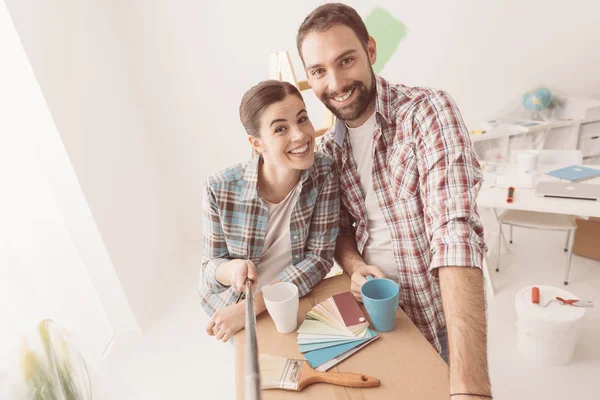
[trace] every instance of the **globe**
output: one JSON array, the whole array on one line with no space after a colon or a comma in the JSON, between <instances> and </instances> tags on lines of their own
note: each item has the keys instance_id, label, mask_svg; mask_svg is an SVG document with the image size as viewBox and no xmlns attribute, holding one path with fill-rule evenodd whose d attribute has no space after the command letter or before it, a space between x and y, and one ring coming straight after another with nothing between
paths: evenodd
<instances>
[{"instance_id":1,"label":"globe","mask_svg":"<svg viewBox=\"0 0 600 400\"><path fill-rule=\"evenodd\" d=\"M532 111L541 111L547 108L550 104L552 100L552 95L551 91L547 88L543 87L538 87L529 91L523 95L523 104L526 109Z\"/></svg>"}]
</instances>

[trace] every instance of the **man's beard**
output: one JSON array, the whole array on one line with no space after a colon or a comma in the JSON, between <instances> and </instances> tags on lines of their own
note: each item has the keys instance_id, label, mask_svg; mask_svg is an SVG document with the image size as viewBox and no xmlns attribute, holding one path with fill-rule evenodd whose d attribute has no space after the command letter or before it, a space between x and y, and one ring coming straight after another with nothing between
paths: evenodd
<instances>
[{"instance_id":1,"label":"man's beard","mask_svg":"<svg viewBox=\"0 0 600 400\"><path fill-rule=\"evenodd\" d=\"M370 104L375 99L376 93L376 86L375 75L371 69L371 75L372 79L371 83L371 87L370 91L362 81L354 81L346 86L338 93L326 92L321 96L321 100L328 109L339 119L343 121L352 121L357 119L366 111ZM354 92L351 96L355 96L354 101L347 105L339 108L335 106L336 100L332 98L338 96L343 93L347 93L354 88Z\"/></svg>"}]
</instances>

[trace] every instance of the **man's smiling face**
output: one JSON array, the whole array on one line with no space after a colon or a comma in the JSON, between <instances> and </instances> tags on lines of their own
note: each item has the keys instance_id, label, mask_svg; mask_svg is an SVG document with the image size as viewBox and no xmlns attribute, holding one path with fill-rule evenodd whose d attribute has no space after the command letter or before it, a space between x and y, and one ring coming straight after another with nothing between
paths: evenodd
<instances>
[{"instance_id":1,"label":"man's smiling face","mask_svg":"<svg viewBox=\"0 0 600 400\"><path fill-rule=\"evenodd\" d=\"M376 59L376 51L374 39L370 39L366 50L352 29L344 25L338 24L322 32L315 31L308 34L302 43L301 52L309 82L315 93L329 110L339 119L344 121L350 126L361 126L374 111L375 89L375 77L372 67Z\"/></svg>"}]
</instances>

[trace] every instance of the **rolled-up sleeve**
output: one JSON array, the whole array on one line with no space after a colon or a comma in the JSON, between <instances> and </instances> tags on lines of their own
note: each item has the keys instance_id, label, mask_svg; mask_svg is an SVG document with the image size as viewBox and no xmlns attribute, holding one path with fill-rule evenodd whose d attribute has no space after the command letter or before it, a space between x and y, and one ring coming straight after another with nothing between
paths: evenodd
<instances>
[{"instance_id":1,"label":"rolled-up sleeve","mask_svg":"<svg viewBox=\"0 0 600 400\"><path fill-rule=\"evenodd\" d=\"M296 264L288 267L280 274L279 279L285 282L292 282L298 287L300 296L304 296L311 291L313 287L323 279L333 266L333 257L335 250L335 245L339 229L339 221L340 209L338 177L335 167L332 165L331 169L327 176L315 203L309 233L306 244L305 258Z\"/></svg>"},{"instance_id":2,"label":"rolled-up sleeve","mask_svg":"<svg viewBox=\"0 0 600 400\"><path fill-rule=\"evenodd\" d=\"M484 240L483 228L477 210L476 199L482 183L482 175L480 166L475 156L469 135L457 106L447 93L439 91L429 95L417 105L414 117L416 137L415 143L419 174L419 183L424 209L427 234L431 241L431 258L430 271L436 275L437 268L447 266L482 267L483 257L487 250Z\"/></svg>"},{"instance_id":3,"label":"rolled-up sleeve","mask_svg":"<svg viewBox=\"0 0 600 400\"><path fill-rule=\"evenodd\" d=\"M214 194L211 190L209 183L207 182L204 187L203 200L203 236L202 259L202 275L204 283L211 293L221 293L230 288L221 284L216 278L216 272L218 267L223 263L231 260L228 251L227 246L222 227L219 213Z\"/></svg>"}]
</instances>

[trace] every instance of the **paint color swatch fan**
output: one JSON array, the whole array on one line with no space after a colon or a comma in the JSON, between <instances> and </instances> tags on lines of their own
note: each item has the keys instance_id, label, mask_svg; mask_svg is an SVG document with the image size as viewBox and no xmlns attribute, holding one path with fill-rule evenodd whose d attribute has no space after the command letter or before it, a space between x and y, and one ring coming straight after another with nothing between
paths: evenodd
<instances>
[{"instance_id":1,"label":"paint color swatch fan","mask_svg":"<svg viewBox=\"0 0 600 400\"><path fill-rule=\"evenodd\" d=\"M379 335L369 328L369 323L351 292L345 292L334 296L316 305L308 312L307 317L298 330L297 340L300 350L304 355L311 367L318 371L324 372L331 368L377 339Z\"/></svg>"}]
</instances>

